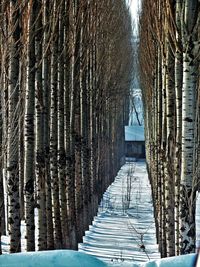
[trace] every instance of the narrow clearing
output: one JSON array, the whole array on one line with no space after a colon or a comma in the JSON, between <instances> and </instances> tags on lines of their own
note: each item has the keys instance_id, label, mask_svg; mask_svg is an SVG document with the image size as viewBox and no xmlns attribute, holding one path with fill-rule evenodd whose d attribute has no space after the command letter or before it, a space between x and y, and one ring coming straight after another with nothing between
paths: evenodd
<instances>
[{"instance_id":1,"label":"narrow clearing","mask_svg":"<svg viewBox=\"0 0 200 267\"><path fill-rule=\"evenodd\" d=\"M79 244L79 250L97 257L106 262L121 266L128 263L139 263L160 258L160 256L156 242L156 235L151 194L151 190L146 169L146 165L145 161L139 161L137 162L128 162L122 167L114 181L103 195L103 198L99 207L98 214L94 219L93 224L89 227L89 231L86 231L83 239L83 243Z\"/></svg>"}]
</instances>

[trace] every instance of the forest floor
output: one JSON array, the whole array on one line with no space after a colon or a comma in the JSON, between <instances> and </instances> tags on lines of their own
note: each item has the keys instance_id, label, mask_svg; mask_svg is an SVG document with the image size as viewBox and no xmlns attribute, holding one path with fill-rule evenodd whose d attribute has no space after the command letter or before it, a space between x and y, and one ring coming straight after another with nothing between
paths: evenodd
<instances>
[{"instance_id":1,"label":"forest floor","mask_svg":"<svg viewBox=\"0 0 200 267\"><path fill-rule=\"evenodd\" d=\"M156 233L154 220L153 207L151 195L151 189L147 174L145 161L138 161L136 162L127 162L121 169L116 177L114 182L110 185L104 194L97 215L94 219L92 224L86 232L83 238L83 243L79 244L79 251L81 251L95 256L107 263L111 263L115 266L127 266L128 262L129 264L145 262L149 260L155 260L160 258L158 247L156 240Z\"/></svg>"}]
</instances>

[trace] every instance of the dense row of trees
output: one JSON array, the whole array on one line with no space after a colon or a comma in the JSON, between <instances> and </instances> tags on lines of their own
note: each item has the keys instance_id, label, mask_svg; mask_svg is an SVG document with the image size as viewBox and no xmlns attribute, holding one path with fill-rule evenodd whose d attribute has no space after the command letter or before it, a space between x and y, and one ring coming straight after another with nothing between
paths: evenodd
<instances>
[{"instance_id":1,"label":"dense row of trees","mask_svg":"<svg viewBox=\"0 0 200 267\"><path fill-rule=\"evenodd\" d=\"M35 250L35 224L38 228L38 250L61 248L76 248L96 211L101 195L113 179L120 166L123 154L124 126L128 121L128 96L132 73L133 50L131 45L132 33L131 19L125 0L86 0L56 0L52 1L42 0L21 1L17 0L8 1L2 0L0 6L0 83L1 87L0 116L0 221L0 237L8 229L10 237L10 252L17 252L21 250L20 221L25 218L26 228L26 250L31 251ZM36 209L38 213L38 223L34 222Z\"/></svg>"},{"instance_id":2,"label":"dense row of trees","mask_svg":"<svg viewBox=\"0 0 200 267\"><path fill-rule=\"evenodd\" d=\"M140 21L140 58L141 78L144 102L145 114L145 119L147 158L148 169L152 186L152 190L155 209L155 215L157 227L157 235L162 256L169 256L194 252L195 248L195 213L196 193L199 187L200 163L199 145L200 131L200 105L199 70L200 8L198 0L186 0L182 1L162 0L144 0L142 3L142 11Z\"/></svg>"}]
</instances>

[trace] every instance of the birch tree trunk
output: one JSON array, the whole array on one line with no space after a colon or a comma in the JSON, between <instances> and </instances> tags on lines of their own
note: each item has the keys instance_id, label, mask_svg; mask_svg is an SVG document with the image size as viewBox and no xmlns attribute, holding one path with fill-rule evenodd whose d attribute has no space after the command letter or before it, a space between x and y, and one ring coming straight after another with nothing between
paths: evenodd
<instances>
[{"instance_id":1,"label":"birch tree trunk","mask_svg":"<svg viewBox=\"0 0 200 267\"><path fill-rule=\"evenodd\" d=\"M46 210L46 191L45 168L45 164L44 141L44 105L42 75L42 62L43 64L42 57L42 26L43 28L42 21L42 7L41 3L37 3L35 8L38 15L35 22L35 43L36 65L36 74L35 79L36 91L35 96L36 96L35 100L36 116L36 128L35 126L36 134L36 141L35 148L36 152L35 161L36 159L35 166L36 175L37 195L38 220L38 250L45 250L47 247L47 233Z\"/></svg>"},{"instance_id":2,"label":"birch tree trunk","mask_svg":"<svg viewBox=\"0 0 200 267\"><path fill-rule=\"evenodd\" d=\"M64 19L65 3L63 2L61 6L61 10L59 16L59 49L58 72L58 171L60 196L61 208L61 221L63 241L63 248L70 248L69 241L68 217L67 206L66 183L66 163L65 142L65 138L64 115L64 61Z\"/></svg>"},{"instance_id":3,"label":"birch tree trunk","mask_svg":"<svg viewBox=\"0 0 200 267\"><path fill-rule=\"evenodd\" d=\"M43 96L44 112L43 116L44 120L44 144L45 166L45 170L46 192L46 206L47 240L47 249L54 249L53 221L52 214L52 191L51 186L50 165L50 154L49 156L50 148L49 146L50 142L50 131L49 127L50 115L50 91L51 77L50 73L51 67L51 62L49 42L50 36L50 30L51 24L49 24L50 16L50 11L52 7L50 3L46 0L44 0L43 5L43 24L45 28L44 30L43 45L43 75L42 73L43 79Z\"/></svg>"},{"instance_id":4,"label":"birch tree trunk","mask_svg":"<svg viewBox=\"0 0 200 267\"><path fill-rule=\"evenodd\" d=\"M20 216L19 193L19 176L18 141L18 121L19 87L19 75L20 35L20 24L19 5L18 1L12 1L9 5L9 18L10 23L9 28L10 33L9 42L9 69L8 76L9 80L8 91L8 131L7 154L7 169L8 191L8 220L10 240L10 253L19 252L21 249Z\"/></svg>"},{"instance_id":5,"label":"birch tree trunk","mask_svg":"<svg viewBox=\"0 0 200 267\"><path fill-rule=\"evenodd\" d=\"M75 151L74 130L75 108L74 92L75 88L74 89L75 55L75 22L74 7L75 3L71 1L67 6L66 13L67 18L67 22L65 34L66 40L69 44L69 48L65 50L66 55L65 70L65 101L66 123L66 160L67 166L66 170L67 180L67 190L68 202L69 224L69 232L71 243L71 249L77 249L76 217L75 194Z\"/></svg>"},{"instance_id":6,"label":"birch tree trunk","mask_svg":"<svg viewBox=\"0 0 200 267\"><path fill-rule=\"evenodd\" d=\"M57 96L58 82L58 73L57 75L58 69L58 18L56 17L57 13L56 10L57 6L55 1L53 8L53 21L52 38L51 69L51 102L50 125L50 170L52 187L53 205L53 211L54 233L54 240L56 249L62 249L62 238L61 221L60 210L59 191L58 168L58 163L57 161L58 157L57 153L58 145L58 135L57 128L58 130L57 111L58 113L57 106L57 100L58 94Z\"/></svg>"},{"instance_id":7,"label":"birch tree trunk","mask_svg":"<svg viewBox=\"0 0 200 267\"><path fill-rule=\"evenodd\" d=\"M18 143L19 149L19 188L20 208L20 217L23 221L25 219L24 216L25 207L24 204L24 119L25 101L25 97L24 97L26 90L26 82L27 78L26 76L27 62L23 59L21 63L20 61L20 78L19 85L20 89L19 92L20 96L19 103L19 139ZM25 54L27 54L26 53L25 49L23 49Z\"/></svg>"},{"instance_id":8,"label":"birch tree trunk","mask_svg":"<svg viewBox=\"0 0 200 267\"><path fill-rule=\"evenodd\" d=\"M74 14L76 18L74 22L74 43L75 47L74 52L74 71L73 75L74 75L73 79L74 83L73 97L74 105L74 111L72 111L74 114L74 125L72 125L72 137L74 140L75 163L75 193L76 215L77 238L78 243L81 241L83 234L83 225L82 221L83 217L83 200L82 181L81 158L81 131L80 127L81 122L80 105L80 86L82 86L82 77L80 77L80 62L81 42L80 35L81 29L79 25L77 27L77 21L79 14L80 10L79 1L74 0Z\"/></svg>"},{"instance_id":9,"label":"birch tree trunk","mask_svg":"<svg viewBox=\"0 0 200 267\"><path fill-rule=\"evenodd\" d=\"M175 78L176 112L176 148L175 155L176 153L175 162L175 216L175 239L176 251L176 255L179 255L180 251L180 246L179 242L180 238L179 225L180 203L180 193L181 161L181 140L182 130L181 126L182 116L182 95L183 65L181 35L181 12L182 8L181 1L176 1L176 24L177 28L176 35L176 40L177 42L175 56Z\"/></svg>"},{"instance_id":10,"label":"birch tree trunk","mask_svg":"<svg viewBox=\"0 0 200 267\"><path fill-rule=\"evenodd\" d=\"M167 255L166 235L166 215L165 217L166 204L165 183L165 179L164 181L165 173L165 160L166 142L167 144L166 135L166 87L165 72L164 63L162 59L162 135L161 148L162 152L161 161L161 182L162 186L161 187L162 195L161 199L162 203L161 205L162 221L162 242L161 240L162 246L162 257L166 257Z\"/></svg>"},{"instance_id":11,"label":"birch tree trunk","mask_svg":"<svg viewBox=\"0 0 200 267\"><path fill-rule=\"evenodd\" d=\"M194 137L194 129L195 103L194 101L196 85L197 75L194 74L198 72L197 71L192 55L192 50L183 53L183 74L182 109L182 152L181 175L181 200L180 204L181 206L180 213L181 225L180 232L182 240L181 243L181 254L189 253L194 252L195 246L195 193L192 187L192 181L194 171L192 157L193 159Z\"/></svg>"},{"instance_id":12,"label":"birch tree trunk","mask_svg":"<svg viewBox=\"0 0 200 267\"><path fill-rule=\"evenodd\" d=\"M80 111L77 110L80 108L80 99L81 98L77 97L79 98L76 103L77 106L78 102L79 104L76 108L75 121L75 197L76 209L76 213L77 241L81 243L83 232L83 196L82 181L81 162L81 145L80 126Z\"/></svg>"},{"instance_id":13,"label":"birch tree trunk","mask_svg":"<svg viewBox=\"0 0 200 267\"><path fill-rule=\"evenodd\" d=\"M182 25L183 58L183 77L182 100L182 146L181 179L180 216L181 254L187 254L195 251L195 206L196 192L193 188L194 171L193 166L194 138L195 102L195 93L197 86L198 65L198 61L196 61L196 51L198 50L197 37L197 29L199 28L199 24L198 15L199 17L198 1L194 0L190 1L186 0L184 4L184 11Z\"/></svg>"},{"instance_id":14,"label":"birch tree trunk","mask_svg":"<svg viewBox=\"0 0 200 267\"><path fill-rule=\"evenodd\" d=\"M174 130L175 126L175 119L174 121L175 116L174 111L175 113L174 98L175 98L174 89L174 61L173 52L171 49L171 41L168 33L168 37L166 51L166 64L167 68L166 73L166 116L167 136L166 159L166 175L165 179L166 187L165 185L166 203L166 230L167 252L167 256L175 256L175 247L174 224L174 194L175 196L174 187L174 173L173 168L174 156L173 149L174 151L175 134Z\"/></svg>"},{"instance_id":15,"label":"birch tree trunk","mask_svg":"<svg viewBox=\"0 0 200 267\"><path fill-rule=\"evenodd\" d=\"M96 208L98 204L97 185L96 181L97 177L95 165L96 156L95 147L95 116L96 116L94 108L95 104L95 97L94 76L94 64L93 66L94 60L94 31L92 30L94 25L94 4L90 3L89 28L90 35L89 40L91 44L89 48L89 54L88 52L89 59L88 63L89 63L89 93L89 118L90 126L89 124L90 129L89 132L90 152L90 165L91 185L91 191L93 207L93 216L96 212Z\"/></svg>"},{"instance_id":16,"label":"birch tree trunk","mask_svg":"<svg viewBox=\"0 0 200 267\"><path fill-rule=\"evenodd\" d=\"M87 229L88 226L90 221L89 216L89 202L88 204L89 198L89 167L88 148L88 144L87 140L88 136L88 117L87 110L88 106L87 99L86 76L86 62L87 50L85 46L87 39L87 33L85 29L87 24L86 25L87 22L85 18L84 11L87 7L87 4L83 4L83 5L81 9L81 18L80 41L80 134L82 139L81 146L81 178L82 182L83 202L83 230Z\"/></svg>"},{"instance_id":17,"label":"birch tree trunk","mask_svg":"<svg viewBox=\"0 0 200 267\"><path fill-rule=\"evenodd\" d=\"M6 78L7 74L6 71L7 65L5 61L6 61L5 44L5 36L0 35L0 42L5 45L4 46L2 44L0 55L1 60L0 65L0 81L1 85L0 100L0 254L2 254L1 237L2 235L6 235L6 218L5 210L7 207L5 209L5 204L7 196L6 192L4 176L5 172L5 168L4 161L6 153L5 145L6 141L6 136L4 136L5 132L6 117L6 111L5 113L6 107L5 102L6 82ZM3 22L3 16L0 16L0 20L2 24L2 28L5 29L5 22ZM0 11L2 14L4 13L3 4L0 9Z\"/></svg>"},{"instance_id":18,"label":"birch tree trunk","mask_svg":"<svg viewBox=\"0 0 200 267\"><path fill-rule=\"evenodd\" d=\"M6 79L7 75L8 77L7 64L5 64L6 56L2 58L2 63L1 67L2 77L1 76L3 87L1 91L1 101L2 121L2 151L4 152L2 155L2 170L3 186L4 204L2 212L3 212L1 219L2 227L2 231L4 228L4 233L6 236L8 229L8 208L7 201L8 203L7 186L7 171L6 173L7 165L7 149L6 147L8 134L7 136L8 122L8 118L7 114L8 106L7 108L8 98L8 92L7 88L8 84L8 80ZM5 41L2 43L4 43L6 47Z\"/></svg>"},{"instance_id":19,"label":"birch tree trunk","mask_svg":"<svg viewBox=\"0 0 200 267\"><path fill-rule=\"evenodd\" d=\"M35 229L34 210L35 204L34 195L35 175L34 152L35 139L34 132L34 127L35 105L35 41L34 34L35 34L33 25L35 20L34 10L35 6L33 2L33 4L29 6L30 14L28 25L29 29L27 55L28 67L26 87L25 109L24 124L24 142L25 146L24 167L24 181L25 203L25 211L26 231L27 247L27 251L35 251Z\"/></svg>"}]
</instances>

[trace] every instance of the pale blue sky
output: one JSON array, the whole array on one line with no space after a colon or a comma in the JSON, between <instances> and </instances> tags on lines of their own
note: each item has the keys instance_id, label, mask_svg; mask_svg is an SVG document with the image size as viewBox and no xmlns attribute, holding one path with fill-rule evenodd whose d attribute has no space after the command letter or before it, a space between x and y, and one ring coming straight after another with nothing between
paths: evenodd
<instances>
[{"instance_id":1,"label":"pale blue sky","mask_svg":"<svg viewBox=\"0 0 200 267\"><path fill-rule=\"evenodd\" d=\"M130 7L132 15L134 19L137 18L138 6L140 2L140 0L129 0L130 2Z\"/></svg>"},{"instance_id":2,"label":"pale blue sky","mask_svg":"<svg viewBox=\"0 0 200 267\"><path fill-rule=\"evenodd\" d=\"M138 20L138 8L140 8L141 0L127 0L128 4L130 7L130 11L132 15L132 17L135 23L135 26L133 28L134 34L138 35L137 34L137 32L138 26L137 28Z\"/></svg>"}]
</instances>

